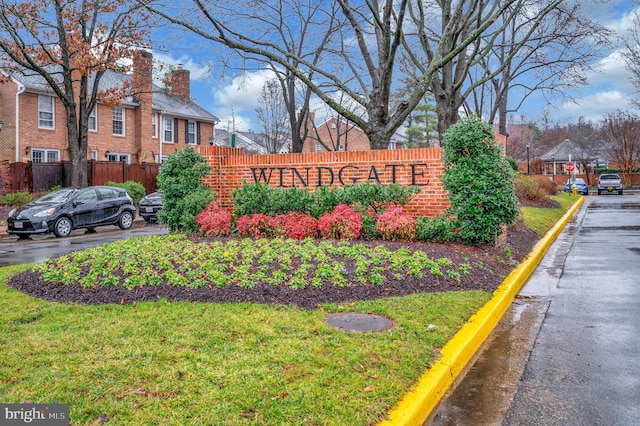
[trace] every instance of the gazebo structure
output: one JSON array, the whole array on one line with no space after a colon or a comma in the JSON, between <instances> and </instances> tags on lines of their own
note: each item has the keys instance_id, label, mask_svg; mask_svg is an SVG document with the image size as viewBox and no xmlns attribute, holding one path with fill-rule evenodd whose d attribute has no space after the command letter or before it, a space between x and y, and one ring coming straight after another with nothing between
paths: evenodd
<instances>
[{"instance_id":1,"label":"gazebo structure","mask_svg":"<svg viewBox=\"0 0 640 426\"><path fill-rule=\"evenodd\" d=\"M551 174L553 175L565 173L564 165L570 162L575 163L575 174L581 174L586 172L583 169L584 164L581 163L585 158L583 149L569 139L565 140L539 157L544 161L543 174ZM587 159L592 171L598 168L604 167L608 167L608 161L601 151L593 149L593 155L590 155Z\"/></svg>"}]
</instances>

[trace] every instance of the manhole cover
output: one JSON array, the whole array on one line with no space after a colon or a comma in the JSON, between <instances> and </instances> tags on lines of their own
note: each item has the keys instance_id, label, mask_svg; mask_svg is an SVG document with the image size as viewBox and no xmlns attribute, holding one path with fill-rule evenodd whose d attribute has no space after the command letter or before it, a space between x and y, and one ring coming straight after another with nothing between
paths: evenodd
<instances>
[{"instance_id":1,"label":"manhole cover","mask_svg":"<svg viewBox=\"0 0 640 426\"><path fill-rule=\"evenodd\" d=\"M395 324L390 320L381 316L371 314L349 313L328 314L326 321L328 325L341 330L350 331L364 332L383 331L392 328Z\"/></svg>"}]
</instances>

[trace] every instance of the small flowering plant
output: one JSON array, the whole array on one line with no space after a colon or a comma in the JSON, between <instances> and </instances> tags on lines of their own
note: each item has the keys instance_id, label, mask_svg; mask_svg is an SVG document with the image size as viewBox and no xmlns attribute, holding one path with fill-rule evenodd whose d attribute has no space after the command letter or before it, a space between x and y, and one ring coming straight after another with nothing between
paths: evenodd
<instances>
[{"instance_id":1,"label":"small flowering plant","mask_svg":"<svg viewBox=\"0 0 640 426\"><path fill-rule=\"evenodd\" d=\"M318 229L322 237L326 239L339 239L354 240L359 238L361 233L363 224L361 215L356 212L346 204L339 204L332 212L323 214L318 220Z\"/></svg>"},{"instance_id":2,"label":"small flowering plant","mask_svg":"<svg viewBox=\"0 0 640 426\"><path fill-rule=\"evenodd\" d=\"M221 208L216 202L212 202L205 207L205 208L196 218L196 222L200 227L200 232L205 235L217 237L218 236L229 236L231 231L231 224L232 216L230 212Z\"/></svg>"}]
</instances>

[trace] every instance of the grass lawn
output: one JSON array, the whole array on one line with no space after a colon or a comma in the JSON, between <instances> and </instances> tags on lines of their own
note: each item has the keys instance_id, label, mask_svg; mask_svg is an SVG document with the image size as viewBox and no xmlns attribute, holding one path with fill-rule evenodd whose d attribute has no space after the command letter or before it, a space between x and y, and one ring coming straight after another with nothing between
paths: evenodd
<instances>
[{"instance_id":1,"label":"grass lawn","mask_svg":"<svg viewBox=\"0 0 640 426\"><path fill-rule=\"evenodd\" d=\"M581 196L563 192L557 195L550 197L560 204L560 207L556 208L543 208L525 207L521 208L521 213L527 227L533 230L540 236L544 236L565 213Z\"/></svg>"},{"instance_id":2,"label":"grass lawn","mask_svg":"<svg viewBox=\"0 0 640 426\"><path fill-rule=\"evenodd\" d=\"M33 264L0 268L0 400L4 403L28 402L69 404L72 425L97 424L105 414L113 425L154 424L189 425L369 425L378 423L437 358L440 350L469 318L492 297L484 291L466 291L422 294L337 305L323 305L322 309L310 311L289 307L252 304L227 304L148 302L131 305L98 305L63 304L39 300L7 287L5 281L13 274L30 269ZM325 324L326 315L334 312L375 313L393 319L398 325L391 330L379 333L345 333ZM526 223L536 229L549 229L577 198L568 193L554 197L563 205L558 209L523 209Z\"/></svg>"},{"instance_id":3,"label":"grass lawn","mask_svg":"<svg viewBox=\"0 0 640 426\"><path fill-rule=\"evenodd\" d=\"M346 306L326 305L324 309L313 311L253 304L149 303L91 306L46 302L25 295L2 284L0 290L0 401L7 403L21 402L69 404L72 424L91 424L106 413L112 424L190 424L231 425L248 423L262 425L365 425L377 423L438 356L438 352L472 314L491 298L487 292L458 292L426 294L355 303ZM387 316L397 322L397 327L387 332L359 334L342 332L325 325L325 315L340 311L371 312ZM0 283L4 283L10 275L29 268L25 266L0 268Z\"/></svg>"}]
</instances>

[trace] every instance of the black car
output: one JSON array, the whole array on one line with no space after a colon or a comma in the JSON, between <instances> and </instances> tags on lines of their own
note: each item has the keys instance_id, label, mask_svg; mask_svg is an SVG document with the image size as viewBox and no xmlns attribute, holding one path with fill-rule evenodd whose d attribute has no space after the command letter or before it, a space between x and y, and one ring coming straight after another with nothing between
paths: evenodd
<instances>
[{"instance_id":1,"label":"black car","mask_svg":"<svg viewBox=\"0 0 640 426\"><path fill-rule=\"evenodd\" d=\"M150 223L157 222L158 218L157 214L163 207L161 192L154 192L149 194L142 198L138 205L139 209L139 214L146 222Z\"/></svg>"},{"instance_id":2,"label":"black car","mask_svg":"<svg viewBox=\"0 0 640 426\"><path fill-rule=\"evenodd\" d=\"M67 188L49 193L34 201L11 211L7 220L7 232L22 237L28 237L29 235L53 232L58 237L67 237L73 229L83 228L91 231L96 227L106 225L116 225L125 230L131 227L136 214L136 209L131 198L123 188L108 186L92 186L83 188Z\"/></svg>"}]
</instances>

